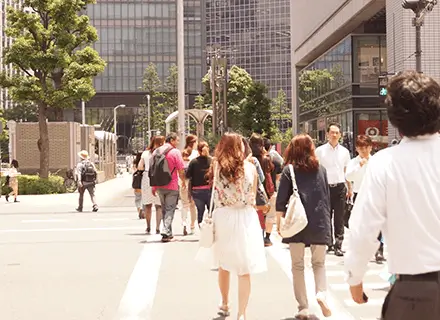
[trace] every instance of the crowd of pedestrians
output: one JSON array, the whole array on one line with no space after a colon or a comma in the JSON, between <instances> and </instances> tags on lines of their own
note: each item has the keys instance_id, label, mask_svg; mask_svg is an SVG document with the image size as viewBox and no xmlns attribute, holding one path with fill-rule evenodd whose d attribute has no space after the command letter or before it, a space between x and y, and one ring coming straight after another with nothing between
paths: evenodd
<instances>
[{"instance_id":1,"label":"crowd of pedestrians","mask_svg":"<svg viewBox=\"0 0 440 320\"><path fill-rule=\"evenodd\" d=\"M369 136L359 135L356 139L357 156L350 160L350 152L341 143L341 127L336 123L329 123L327 130L328 142L316 148L312 138L306 134L299 134L292 139L281 157L269 140L256 133L247 138L234 133L224 134L211 153L208 143L193 135L187 136L183 150L178 149L179 137L173 132L166 137L154 136L149 146L136 162L136 170L142 172L142 187L135 190L137 207L141 207L139 214L147 219L147 234L151 229L152 207L156 214L155 232L161 234L163 243L174 241L172 222L180 198L183 235L194 234L197 227L202 229L206 212L212 212L215 238L213 245L208 250L218 270L218 284L221 295L220 314L229 315L229 298L230 274L238 275L238 320L244 320L251 289L251 274L267 271L265 246L271 246L274 226L279 230L294 190L298 191L308 221L305 228L293 236L282 239L289 246L292 264L293 289L298 305L297 319L306 319L310 317L304 273L305 248L310 248L315 284L315 297L325 318L333 314L327 302L326 255L332 252L339 257L345 256L348 282L354 299L358 304L368 301L361 284L367 261L374 255L377 263L384 263L384 239L388 244L392 263L390 269L398 279L387 299L383 314L385 320L416 320L416 310L404 314L393 310L412 302L420 314L423 303L405 301L399 298L402 294L431 301L435 315L428 315L422 319L440 319L440 291L440 260L436 252L440 252L440 198L438 193L440 170L437 164L440 154L440 118L440 86L429 77L415 73L404 73L391 82L387 101L390 120L403 136L402 143L372 156L373 142ZM414 281L438 281L432 287L430 296ZM348 227L351 235L347 252L343 252L344 233Z\"/></svg>"}]
</instances>

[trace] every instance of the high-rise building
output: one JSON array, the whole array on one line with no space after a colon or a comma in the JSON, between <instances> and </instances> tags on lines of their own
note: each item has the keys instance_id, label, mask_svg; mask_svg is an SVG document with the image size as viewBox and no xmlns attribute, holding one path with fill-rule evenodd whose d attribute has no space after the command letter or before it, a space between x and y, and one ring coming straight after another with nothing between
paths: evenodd
<instances>
[{"instance_id":1,"label":"high-rise building","mask_svg":"<svg viewBox=\"0 0 440 320\"><path fill-rule=\"evenodd\" d=\"M0 71L5 71L11 75L15 72L10 65L3 65L3 57L4 49L12 43L12 39L10 37L6 36L5 31L7 27L7 22L6 18L7 12L7 7L12 6L16 8L20 7L20 2L12 0L0 0L0 10L1 14L0 23L0 34L1 38L0 45ZM7 89L0 88L0 109L5 109L11 107L13 104L12 100L9 98Z\"/></svg>"},{"instance_id":2,"label":"high-rise building","mask_svg":"<svg viewBox=\"0 0 440 320\"><path fill-rule=\"evenodd\" d=\"M291 107L291 83L290 26L290 0L206 0L206 45L219 45L227 57L229 65L236 65L246 70L255 81L259 81L268 86L270 98L275 98L281 89L287 94L287 109L280 112L289 112Z\"/></svg>"},{"instance_id":3,"label":"high-rise building","mask_svg":"<svg viewBox=\"0 0 440 320\"><path fill-rule=\"evenodd\" d=\"M353 138L360 134L367 134L372 137L377 148L385 147L397 134L389 124L384 103L384 97L379 96L378 79L381 74L394 73L408 69L415 69L415 29L412 25L413 11L402 9L402 0L331 0L321 1L318 7L307 0L294 0L291 6L292 34L292 67L294 95L293 103L294 119L298 131L306 131L319 142L325 141L326 128L331 121L340 122L344 135L344 142L354 153ZM440 51L440 43L437 39L440 22L440 7L436 6L432 12L426 15L422 33L422 71L440 80L440 66L437 61Z\"/></svg>"},{"instance_id":4,"label":"high-rise building","mask_svg":"<svg viewBox=\"0 0 440 320\"><path fill-rule=\"evenodd\" d=\"M156 64L160 80L164 83L168 75L168 68L177 62L176 1L166 0L161 1L133 0L110 1L98 0L96 4L88 6L87 12L92 24L98 31L99 39L94 46L101 56L107 63L105 71L94 79L94 83L97 93L95 97L86 104L86 117L88 123L100 123L103 130L111 130L113 122L113 108L121 103L127 106L117 110L118 124L118 134L127 137L126 142L136 134L133 120L136 115L138 106L145 102L145 96L147 92L142 91L142 81L145 68L151 63ZM184 2L185 43L185 72L187 100L190 106L196 96L201 93L202 89L201 79L206 71L202 30L202 13L201 0L190 0ZM75 115L75 120L80 121L81 116L79 110Z\"/></svg>"}]
</instances>

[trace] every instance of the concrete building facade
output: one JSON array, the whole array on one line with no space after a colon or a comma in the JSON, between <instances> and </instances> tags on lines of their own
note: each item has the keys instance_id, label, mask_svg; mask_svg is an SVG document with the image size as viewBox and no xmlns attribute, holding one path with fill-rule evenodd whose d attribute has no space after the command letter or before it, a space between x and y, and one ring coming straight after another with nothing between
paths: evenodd
<instances>
[{"instance_id":1,"label":"concrete building facade","mask_svg":"<svg viewBox=\"0 0 440 320\"><path fill-rule=\"evenodd\" d=\"M291 2L292 47L293 119L295 130L308 132L318 143L324 142L327 125L333 121L340 122L344 135L344 143L354 152L353 140L356 135L365 133L371 135L378 149L386 146L389 139L398 135L388 123L383 101L378 95L377 87L378 75L387 72L397 72L409 69L415 69L415 31L412 25L413 11L402 9L402 0L322 0L318 6L306 0L296 0ZM437 39L440 22L440 8L436 7L426 18L422 29L423 71L440 80L440 66L438 62L440 43Z\"/></svg>"}]
</instances>

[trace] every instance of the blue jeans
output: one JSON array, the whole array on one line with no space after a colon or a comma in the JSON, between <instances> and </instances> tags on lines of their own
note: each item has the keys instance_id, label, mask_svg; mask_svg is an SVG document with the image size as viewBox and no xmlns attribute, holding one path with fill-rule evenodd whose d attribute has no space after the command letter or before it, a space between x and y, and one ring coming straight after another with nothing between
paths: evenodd
<instances>
[{"instance_id":1,"label":"blue jeans","mask_svg":"<svg viewBox=\"0 0 440 320\"><path fill-rule=\"evenodd\" d=\"M170 237L173 235L172 230L172 225L179 198L179 190L157 189L157 192L159 196L162 208L163 222L163 229L161 233L164 236Z\"/></svg>"},{"instance_id":2,"label":"blue jeans","mask_svg":"<svg viewBox=\"0 0 440 320\"><path fill-rule=\"evenodd\" d=\"M210 207L211 193L211 189L195 189L197 190L192 190L192 197L196 206L198 214L198 221L199 225L202 222L204 213L206 207L208 211Z\"/></svg>"}]
</instances>

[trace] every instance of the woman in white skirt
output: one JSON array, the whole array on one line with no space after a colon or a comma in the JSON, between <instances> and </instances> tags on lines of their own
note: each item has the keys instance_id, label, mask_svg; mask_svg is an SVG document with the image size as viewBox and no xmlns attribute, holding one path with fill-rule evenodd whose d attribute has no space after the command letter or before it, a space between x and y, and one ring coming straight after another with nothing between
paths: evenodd
<instances>
[{"instance_id":1,"label":"woman in white skirt","mask_svg":"<svg viewBox=\"0 0 440 320\"><path fill-rule=\"evenodd\" d=\"M231 272L238 275L239 299L237 320L246 320L246 310L249 300L251 283L249 275L267 271L266 259L258 216L254 207L258 177L255 166L250 162L245 160L244 149L241 136L230 133L223 135L215 151L215 159L209 170L208 175L211 182L216 174L216 181L213 187L214 197L214 210L213 215L215 234L215 242L211 249L219 271L218 278L222 301L219 307L221 313L228 317L229 314L229 289Z\"/></svg>"},{"instance_id":2,"label":"woman in white skirt","mask_svg":"<svg viewBox=\"0 0 440 320\"><path fill-rule=\"evenodd\" d=\"M142 181L142 202L144 210L144 215L146 219L147 228L145 232L150 233L151 231L152 206L154 205L156 210L156 234L160 234L160 225L162 218L162 212L160 200L158 196L153 195L148 174L150 159L152 155L155 150L163 145L165 140L164 136L152 136L149 147L143 152L138 167L139 170L145 170L143 174Z\"/></svg>"}]
</instances>

